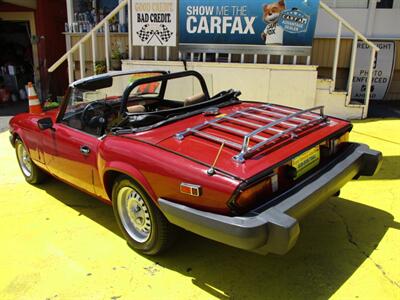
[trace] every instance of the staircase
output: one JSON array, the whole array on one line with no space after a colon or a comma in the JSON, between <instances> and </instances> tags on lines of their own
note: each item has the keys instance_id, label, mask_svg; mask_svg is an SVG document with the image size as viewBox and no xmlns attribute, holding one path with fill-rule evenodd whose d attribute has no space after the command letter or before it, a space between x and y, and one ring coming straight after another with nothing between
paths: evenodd
<instances>
[{"instance_id":1,"label":"staircase","mask_svg":"<svg viewBox=\"0 0 400 300\"><path fill-rule=\"evenodd\" d=\"M337 21L337 34L336 36L331 78L327 79L317 79L316 88L315 105L324 105L328 114L336 115L347 118L354 118L358 119L367 117L372 79L372 74L375 56L379 49L376 45L369 40L349 23L324 3L320 1L320 8ZM134 58L133 48L138 46L132 45L132 17L131 15L133 0L123 0L117 7L88 33L84 36L66 53L55 63L47 71L52 72L62 65L66 60L68 63L68 74L70 83L77 79L75 75L75 63L73 57L74 54L79 53L79 77L83 78L87 76L86 71L85 43L91 43L91 50L93 74L96 74L96 62L98 55L96 47L100 28L104 33L104 43L106 67L107 72L112 71L111 62L111 43L109 25L111 19L119 13L128 14L128 57L130 61ZM371 53L366 95L363 103L351 103L352 85L352 80L348 80L348 84L345 91L340 91L336 90L336 83L340 48L343 28L345 28L354 34L353 39L350 65L348 78L353 78L355 67L358 41L362 41L370 47ZM222 52L220 51L212 56L215 62L221 62L221 57L225 57L225 63L231 63L234 55L239 57L239 63L244 64L257 64L264 63L267 69L270 62L287 66L303 64L309 65L311 60L310 54L303 59L294 53L292 56L275 54L267 55L266 61L260 61L261 54L253 53L238 53ZM171 59L171 52L180 53L172 59L177 61L183 59L193 62L209 62L209 56L205 53L183 53L177 48L167 47L164 52L163 56L166 62ZM139 47L140 51L136 58L138 60L145 60L146 56L154 61L160 60L160 49L153 47L151 55L144 55L151 49L145 49L145 47ZM275 56L275 61L271 58Z\"/></svg>"}]
</instances>

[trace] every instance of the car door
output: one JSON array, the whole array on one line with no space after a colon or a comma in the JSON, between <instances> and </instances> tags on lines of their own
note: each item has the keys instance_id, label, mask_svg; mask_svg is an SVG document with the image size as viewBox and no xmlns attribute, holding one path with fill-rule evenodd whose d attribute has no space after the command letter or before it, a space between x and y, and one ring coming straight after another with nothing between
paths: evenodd
<instances>
[{"instance_id":1,"label":"car door","mask_svg":"<svg viewBox=\"0 0 400 300\"><path fill-rule=\"evenodd\" d=\"M97 150L100 142L97 137L71 127L66 124L60 123L55 123L52 130L48 130L43 133L47 135L43 138L44 148L45 163L49 171L55 176L81 189L93 194L95 193L94 185L97 178Z\"/></svg>"}]
</instances>

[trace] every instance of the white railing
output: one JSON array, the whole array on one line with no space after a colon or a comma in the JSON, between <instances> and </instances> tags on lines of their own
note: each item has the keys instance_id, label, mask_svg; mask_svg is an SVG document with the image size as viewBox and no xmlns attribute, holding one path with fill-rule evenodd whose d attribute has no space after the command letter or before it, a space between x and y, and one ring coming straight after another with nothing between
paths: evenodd
<instances>
[{"instance_id":1,"label":"white railing","mask_svg":"<svg viewBox=\"0 0 400 300\"><path fill-rule=\"evenodd\" d=\"M129 59L132 59L132 49L131 20L132 22L131 11L132 0L124 0L89 32L79 40L76 44L48 69L48 72L53 72L68 59L68 69L69 81L70 83L74 81L74 67L73 54L79 50L80 74L81 78L84 78L86 74L85 42L91 39L92 41L92 50L93 72L96 72L97 45L96 40L97 34L102 27L104 28L105 44L105 56L107 71L110 71L111 65L110 61L111 55L111 47L109 22L114 16L122 11L125 13L126 6L128 10L128 39L129 49L128 51Z\"/></svg>"},{"instance_id":2,"label":"white railing","mask_svg":"<svg viewBox=\"0 0 400 300\"><path fill-rule=\"evenodd\" d=\"M267 64L300 64L300 58L302 58L302 64L310 65L311 59L311 46L307 47L300 47L280 46L274 45L267 48L264 46L259 46L241 45L237 46L231 45L189 45L185 44L179 46L179 60L195 61L202 62L211 61L233 63L231 62L244 63L249 63L258 64L262 63ZM234 56L236 56L236 60L234 60Z\"/></svg>"},{"instance_id":3,"label":"white railing","mask_svg":"<svg viewBox=\"0 0 400 300\"><path fill-rule=\"evenodd\" d=\"M374 62L376 54L379 50L379 49L374 43L370 41L361 33L356 29L348 22L340 16L326 4L320 1L320 7L326 11L327 13L338 21L337 34L335 43L334 62L333 60L332 75L331 92L335 91L337 73L340 50L340 46L343 26L347 28L351 32L354 34L352 48L351 57L348 80L346 104L347 106L351 105L351 100L353 81L356 60L357 50L357 46L359 39L365 43L370 47L371 51L370 62L367 82L365 100L363 104L368 108L370 97L371 88L372 82L372 78Z\"/></svg>"},{"instance_id":4,"label":"white railing","mask_svg":"<svg viewBox=\"0 0 400 300\"><path fill-rule=\"evenodd\" d=\"M132 41L132 0L123 0L117 7L89 32L78 41L74 46L49 68L48 72L53 72L62 64L67 60L68 62L68 71L70 83L74 81L74 67L73 54L79 50L80 76L83 79L86 75L85 42L91 39L92 49L93 71L95 74L97 53L97 34L102 27L104 28L105 52L105 56L107 72L111 69L110 61L111 53L109 22L117 13L125 13L126 6L128 10L128 39L129 49L128 58L132 59L133 46ZM375 44L371 42L348 22L340 16L325 3L320 2L320 7L338 21L337 33L335 45L330 92L335 91L341 40L343 26L354 34L348 80L346 105L350 106L351 97L357 50L357 44L359 40L364 42L371 48L371 56L364 104L367 108L369 104L373 69L375 56L379 49ZM284 63L285 56L281 54L279 47L273 51L265 52L260 52L256 46L253 50L250 46L246 53L242 53L228 47L224 50L212 50L206 49L202 52L192 50L188 49L179 52L179 60L183 59L203 61L207 61L207 54L211 53L214 60L219 61L221 54L226 55L226 62L231 63L233 55L240 55L239 63L245 63L245 57L251 56L250 62L254 63L271 63L271 56L278 56L280 65ZM290 63L294 64L298 64L298 57L306 56L305 64L310 64L310 55L306 52L300 53L294 52L286 56L292 56ZM139 59L143 60L145 58L144 47L140 47L140 54ZM154 60L159 60L158 47L154 47ZM170 60L170 47L166 48L166 59ZM262 55L266 57L265 61L259 60Z\"/></svg>"}]
</instances>

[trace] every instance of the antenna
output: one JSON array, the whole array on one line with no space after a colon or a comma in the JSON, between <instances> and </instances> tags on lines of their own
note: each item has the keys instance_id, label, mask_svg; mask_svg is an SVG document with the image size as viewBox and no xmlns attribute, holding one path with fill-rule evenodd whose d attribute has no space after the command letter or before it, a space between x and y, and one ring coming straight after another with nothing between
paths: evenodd
<instances>
[{"instance_id":1,"label":"antenna","mask_svg":"<svg viewBox=\"0 0 400 300\"><path fill-rule=\"evenodd\" d=\"M214 175L215 173L215 166L219 158L221 153L222 153L222 150L225 144L225 140L221 145L214 161L211 167L207 170L207 174L210 176Z\"/></svg>"}]
</instances>

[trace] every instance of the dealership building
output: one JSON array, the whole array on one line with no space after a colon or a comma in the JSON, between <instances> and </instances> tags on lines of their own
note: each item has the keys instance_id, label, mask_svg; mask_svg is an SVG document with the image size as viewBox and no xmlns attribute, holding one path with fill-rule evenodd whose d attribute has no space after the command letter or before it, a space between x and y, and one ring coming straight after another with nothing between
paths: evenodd
<instances>
[{"instance_id":1,"label":"dealership building","mask_svg":"<svg viewBox=\"0 0 400 300\"><path fill-rule=\"evenodd\" d=\"M307 7L317 3L315 33L309 46L299 47L295 45L271 46L233 44L219 39L217 26L214 38L219 42L198 44L184 43L182 29L188 24L190 16L183 16L183 6L191 2L183 0L169 1L177 7L172 14L175 28L170 31L178 37L175 45L138 44L135 38L140 29L134 28L139 14L132 13L138 3L155 2L151 1L106 0L85 1L81 0L52 1L52 10L46 10L46 1L27 0L1 1L0 14L1 21L28 22L32 45L32 61L35 79L38 85L42 79L50 79L54 82L67 82L94 74L116 69L164 69L175 71L186 68L198 70L204 75L212 93L216 93L222 89L234 88L242 91L242 98L305 107L325 105L328 113L348 118L367 118L370 104L379 101L390 107L390 103L400 99L400 62L399 58L400 20L400 0L323 0L320 5L316 0L291 1ZM275 3L271 0L259 2L255 9L261 12L254 18L243 16L248 12L243 7L254 5L243 1L236 1L244 10L235 12L250 24L262 18L263 3ZM372 50L365 41L371 41L377 45L377 54L372 57ZM204 7L227 1L204 1ZM66 52L70 50L58 64L49 67ZM8 76L7 62L3 62L4 76ZM57 27L45 26L56 19ZM49 77L47 68L55 72ZM58 43L51 43L48 34ZM66 49L61 54L60 45ZM288 17L299 16L297 12ZM253 34L248 27L248 35ZM247 32L241 32L243 38Z\"/></svg>"}]
</instances>

